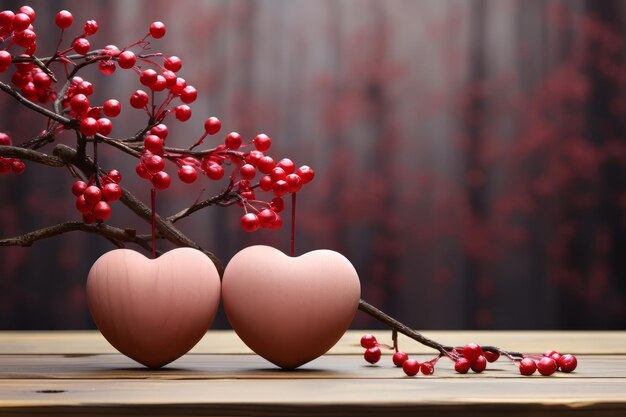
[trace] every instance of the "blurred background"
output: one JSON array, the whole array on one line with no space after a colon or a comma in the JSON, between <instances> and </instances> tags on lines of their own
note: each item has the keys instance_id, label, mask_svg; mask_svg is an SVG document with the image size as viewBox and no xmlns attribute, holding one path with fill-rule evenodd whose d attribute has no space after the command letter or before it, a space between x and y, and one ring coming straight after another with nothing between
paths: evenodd
<instances>
[{"instance_id":1,"label":"blurred background","mask_svg":"<svg viewBox=\"0 0 626 417\"><path fill-rule=\"evenodd\" d=\"M262 131L273 137L272 157L287 157L316 169L316 179L298 195L297 253L328 247L350 258L360 275L363 298L416 329L624 329L626 321L626 2L615 0L507 0L161 1L37 1L30 2L37 12L38 56L50 56L60 36L53 19L58 10L69 9L75 18L66 43L77 34L86 19L97 19L101 30L91 38L92 48L129 45L145 35L152 20L165 21L168 35L152 43L152 50L183 58L182 76L200 91L189 122L169 121L169 145L188 146L200 137L206 116L218 116L224 125L221 133L207 141L211 147L221 143L226 132L239 131L247 141ZM113 245L98 236L71 233L24 248L0 248L0 329L93 329L83 289L90 265ZM73 180L66 170L28 164L24 175L0 175L0 237L9 237L64 221L80 219L70 189ZM270 244L289 251L289 222L278 232L263 230L249 235L238 226L242 208L209 208L179 222L180 229L226 262L239 250L252 244ZM90 68L82 76L95 84L94 102L116 97L123 105L123 114L114 121L114 136L131 135L145 123L145 114L129 107L128 98L140 85L134 72L119 70L107 78ZM182 185L169 165L174 186L159 195L159 213L169 215L193 203L198 198L217 194L226 184L203 179L192 185ZM45 128L45 119L21 109L11 97L1 94L0 128L18 143ZM150 186L134 174L135 161L122 153L104 152L103 167L122 171L122 184L148 203ZM121 203L115 203L110 224L149 233L149 225L136 219ZM352 327L373 328L377 323L358 312ZM24 2L2 1L2 8L16 10ZM229 327L221 312L215 327ZM63 135L58 142L72 144L72 135ZM11 71L0 76L8 83Z\"/></svg>"}]
</instances>

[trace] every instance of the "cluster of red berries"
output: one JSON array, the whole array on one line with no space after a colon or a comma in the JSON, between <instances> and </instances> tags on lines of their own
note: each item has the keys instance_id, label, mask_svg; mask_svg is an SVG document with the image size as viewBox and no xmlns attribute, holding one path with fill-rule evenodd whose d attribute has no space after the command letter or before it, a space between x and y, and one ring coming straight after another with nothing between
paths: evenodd
<instances>
[{"instance_id":1,"label":"cluster of red berries","mask_svg":"<svg viewBox=\"0 0 626 417\"><path fill-rule=\"evenodd\" d=\"M525 355L521 358L505 353L508 358L517 362L521 375L531 375L537 371L544 376L549 376L559 370L566 373L574 371L577 366L576 356L569 354L562 355L556 351L552 350L540 355ZM456 372L464 374L471 370L477 373L483 372L489 363L497 361L501 355L500 351L485 350L479 345L471 343L461 348L453 348L446 355L455 362L454 367ZM420 372L425 375L430 375L434 373L435 366L442 355L421 363L409 357L406 353L396 349L392 359L395 366L402 368L406 375L415 376ZM380 348L395 349L388 345L378 343L374 335L367 334L361 337L360 345L365 348L364 359L371 364L377 363L381 358L382 353Z\"/></svg>"},{"instance_id":2,"label":"cluster of red berries","mask_svg":"<svg viewBox=\"0 0 626 417\"><path fill-rule=\"evenodd\" d=\"M76 197L76 208L83 216L83 221L87 224L108 219L111 215L112 211L109 203L115 201L119 200L122 194L122 190L119 184L122 178L120 173L116 170L112 170L105 176L99 177L97 181L90 181L88 184L83 181L76 181L72 186L71 191Z\"/></svg>"},{"instance_id":3,"label":"cluster of red berries","mask_svg":"<svg viewBox=\"0 0 626 417\"><path fill-rule=\"evenodd\" d=\"M34 54L36 50L36 42L37 36L32 25L35 20L35 12L30 6L22 6L15 12L8 10L0 11L0 42L10 41L11 45L16 45L25 49L25 52L28 56ZM5 64L3 60L2 66L5 71L9 64Z\"/></svg>"},{"instance_id":4,"label":"cluster of red berries","mask_svg":"<svg viewBox=\"0 0 626 417\"><path fill-rule=\"evenodd\" d=\"M104 136L108 136L112 132L113 125L111 121L108 117L115 117L119 115L121 111L121 105L119 101L115 99L106 100L103 106L96 106L92 107L88 97L93 93L93 86L91 82L84 80L80 77L76 76L72 80L63 101L64 107L69 110L71 115L80 121L79 131L86 136L93 136L97 133Z\"/></svg>"},{"instance_id":5,"label":"cluster of red berries","mask_svg":"<svg viewBox=\"0 0 626 417\"><path fill-rule=\"evenodd\" d=\"M542 376L548 376L558 371L569 373L575 370L577 366L577 358L571 354L561 354L554 350L545 352L543 355L526 355L519 363L519 369L521 374L527 376L534 374L537 370Z\"/></svg>"},{"instance_id":6,"label":"cluster of red berries","mask_svg":"<svg viewBox=\"0 0 626 417\"><path fill-rule=\"evenodd\" d=\"M12 172L16 174L21 174L25 170L25 166L24 162L19 159L15 158L10 158L0 157L0 174ZM12 142L10 138L6 133L0 132L0 145L7 146L11 146Z\"/></svg>"}]
</instances>

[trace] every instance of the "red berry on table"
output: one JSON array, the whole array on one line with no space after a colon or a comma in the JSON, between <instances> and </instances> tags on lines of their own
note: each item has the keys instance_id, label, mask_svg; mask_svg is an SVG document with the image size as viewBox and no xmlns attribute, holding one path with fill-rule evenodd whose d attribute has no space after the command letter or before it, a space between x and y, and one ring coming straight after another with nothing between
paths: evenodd
<instances>
[{"instance_id":1,"label":"red berry on table","mask_svg":"<svg viewBox=\"0 0 626 417\"><path fill-rule=\"evenodd\" d=\"M115 201L119 200L122 194L122 189L117 183L113 182L107 184L102 187L102 193L104 200L109 201Z\"/></svg>"},{"instance_id":2,"label":"red berry on table","mask_svg":"<svg viewBox=\"0 0 626 417\"><path fill-rule=\"evenodd\" d=\"M479 345L472 343L465 345L463 349L463 356L469 360L470 362L474 362L479 356L483 354L482 348Z\"/></svg>"},{"instance_id":3,"label":"red berry on table","mask_svg":"<svg viewBox=\"0 0 626 417\"><path fill-rule=\"evenodd\" d=\"M72 46L75 52L81 55L86 55L89 51L91 46L89 41L85 38L78 38L73 41Z\"/></svg>"},{"instance_id":4,"label":"red berry on table","mask_svg":"<svg viewBox=\"0 0 626 417\"><path fill-rule=\"evenodd\" d=\"M550 357L543 357L538 361L537 365L537 369L541 375L546 376L552 375L557 370L558 366L556 361Z\"/></svg>"},{"instance_id":5,"label":"red berry on table","mask_svg":"<svg viewBox=\"0 0 626 417\"><path fill-rule=\"evenodd\" d=\"M142 71L139 76L140 83L148 87L152 86L156 81L158 75L156 71L152 69L147 69L143 71Z\"/></svg>"},{"instance_id":6,"label":"red berry on table","mask_svg":"<svg viewBox=\"0 0 626 417\"><path fill-rule=\"evenodd\" d=\"M161 171L154 174L151 179L152 184L158 189L162 190L166 189L170 186L171 180L170 176L165 172Z\"/></svg>"},{"instance_id":7,"label":"red berry on table","mask_svg":"<svg viewBox=\"0 0 626 417\"><path fill-rule=\"evenodd\" d=\"M286 173L287 174L291 174L295 172L295 164L290 159L286 158L284 158L277 163L277 166L283 169Z\"/></svg>"},{"instance_id":8,"label":"red berry on table","mask_svg":"<svg viewBox=\"0 0 626 417\"><path fill-rule=\"evenodd\" d=\"M131 51L125 51L120 53L118 57L118 64L121 68L125 69L129 69L133 67L135 65L136 61L136 55Z\"/></svg>"},{"instance_id":9,"label":"red berry on table","mask_svg":"<svg viewBox=\"0 0 626 417\"><path fill-rule=\"evenodd\" d=\"M403 363L402 368L403 370L407 376L416 376L420 369L420 363L416 360L412 359L408 359Z\"/></svg>"},{"instance_id":10,"label":"red berry on table","mask_svg":"<svg viewBox=\"0 0 626 417\"><path fill-rule=\"evenodd\" d=\"M264 175L259 182L259 187L264 191L271 191L273 188L274 181L272 180L271 176L267 175Z\"/></svg>"},{"instance_id":11,"label":"red berry on table","mask_svg":"<svg viewBox=\"0 0 626 417\"><path fill-rule=\"evenodd\" d=\"M93 186L88 186L84 191L82 195L84 196L85 200L88 204L92 205L100 201L102 197L102 193L100 189L96 186L92 185Z\"/></svg>"},{"instance_id":12,"label":"red berry on table","mask_svg":"<svg viewBox=\"0 0 626 417\"><path fill-rule=\"evenodd\" d=\"M377 346L377 340L375 336L371 334L366 334L364 335L363 335L360 341L361 346L367 349Z\"/></svg>"},{"instance_id":13,"label":"red berry on table","mask_svg":"<svg viewBox=\"0 0 626 417\"><path fill-rule=\"evenodd\" d=\"M557 352L553 352L549 357L553 359L557 364L558 365L561 355L561 354Z\"/></svg>"},{"instance_id":14,"label":"red berry on table","mask_svg":"<svg viewBox=\"0 0 626 417\"><path fill-rule=\"evenodd\" d=\"M529 358L525 358L520 361L519 366L520 374L525 376L529 376L533 374L537 369L537 365L533 359Z\"/></svg>"},{"instance_id":15,"label":"red berry on table","mask_svg":"<svg viewBox=\"0 0 626 417\"><path fill-rule=\"evenodd\" d=\"M148 103L149 99L148 95L145 91L141 90L136 90L133 94L130 99L130 103L133 108L140 109L145 107Z\"/></svg>"},{"instance_id":16,"label":"red berry on table","mask_svg":"<svg viewBox=\"0 0 626 417\"><path fill-rule=\"evenodd\" d=\"M104 220L108 219L111 215L112 211L110 206L107 202L103 201L100 201L93 207L92 212L95 218L99 220Z\"/></svg>"},{"instance_id":17,"label":"red berry on table","mask_svg":"<svg viewBox=\"0 0 626 417\"><path fill-rule=\"evenodd\" d=\"M205 132L210 135L214 135L220 131L221 127L221 121L216 117L210 117L205 120L204 125Z\"/></svg>"},{"instance_id":18,"label":"red berry on table","mask_svg":"<svg viewBox=\"0 0 626 417\"><path fill-rule=\"evenodd\" d=\"M103 109L104 114L109 117L115 117L119 115L121 111L121 104L118 100L114 99L109 99L104 102Z\"/></svg>"},{"instance_id":19,"label":"red berry on table","mask_svg":"<svg viewBox=\"0 0 626 417\"><path fill-rule=\"evenodd\" d=\"M300 190L302 186L302 182L300 177L296 174L290 174L286 176L285 181L287 182L289 186L288 190L290 193L294 193L299 191Z\"/></svg>"},{"instance_id":20,"label":"red berry on table","mask_svg":"<svg viewBox=\"0 0 626 417\"><path fill-rule=\"evenodd\" d=\"M463 374L466 374L469 370L471 366L471 362L464 357L461 357L455 361L455 365L454 367L456 372Z\"/></svg>"},{"instance_id":21,"label":"red berry on table","mask_svg":"<svg viewBox=\"0 0 626 417\"><path fill-rule=\"evenodd\" d=\"M409 359L408 355L404 352L400 351L396 351L398 352L395 352L392 358L394 365L401 368L405 361Z\"/></svg>"},{"instance_id":22,"label":"red berry on table","mask_svg":"<svg viewBox=\"0 0 626 417\"><path fill-rule=\"evenodd\" d=\"M85 117L81 122L79 127L81 132L82 133L86 136L92 136L96 134L98 129L98 125L97 120L91 117Z\"/></svg>"},{"instance_id":23,"label":"red berry on table","mask_svg":"<svg viewBox=\"0 0 626 417\"><path fill-rule=\"evenodd\" d=\"M71 13L67 10L63 10L58 12L55 18L55 22L58 27L62 29L66 29L66 28L70 27L73 21L73 17Z\"/></svg>"},{"instance_id":24,"label":"red berry on table","mask_svg":"<svg viewBox=\"0 0 626 417\"><path fill-rule=\"evenodd\" d=\"M76 94L71 98L70 103L70 108L77 114L82 114L86 112L89 108L90 104L88 99L86 95L82 94Z\"/></svg>"},{"instance_id":25,"label":"red berry on table","mask_svg":"<svg viewBox=\"0 0 626 417\"><path fill-rule=\"evenodd\" d=\"M267 150L271 147L271 139L268 135L264 134L258 134L253 140L253 142L257 150L263 152Z\"/></svg>"},{"instance_id":26,"label":"red berry on table","mask_svg":"<svg viewBox=\"0 0 626 417\"><path fill-rule=\"evenodd\" d=\"M110 134L112 130L112 122L107 118L99 118L97 121L97 133L102 134L100 135L106 136Z\"/></svg>"},{"instance_id":27,"label":"red berry on table","mask_svg":"<svg viewBox=\"0 0 626 417\"><path fill-rule=\"evenodd\" d=\"M242 229L247 232L253 232L259 229L260 225L260 221L256 215L252 213L248 213L243 216L242 217L240 222L241 222Z\"/></svg>"},{"instance_id":28,"label":"red berry on table","mask_svg":"<svg viewBox=\"0 0 626 417\"><path fill-rule=\"evenodd\" d=\"M192 86L186 86L182 91L180 95L180 98L183 103L189 104L194 102L197 98L198 93L197 92L196 88Z\"/></svg>"},{"instance_id":29,"label":"red berry on table","mask_svg":"<svg viewBox=\"0 0 626 417\"><path fill-rule=\"evenodd\" d=\"M155 154L158 154L162 152L164 143L163 139L156 135L152 134L148 135L144 138L144 145L145 149Z\"/></svg>"},{"instance_id":30,"label":"red berry on table","mask_svg":"<svg viewBox=\"0 0 626 417\"><path fill-rule=\"evenodd\" d=\"M500 353L498 352L485 351L483 354L488 362L492 363L498 360L500 356Z\"/></svg>"},{"instance_id":31,"label":"red berry on table","mask_svg":"<svg viewBox=\"0 0 626 417\"><path fill-rule=\"evenodd\" d=\"M191 116L192 115L192 111L190 107L186 105L180 105L175 108L175 116L178 120L183 122L188 120Z\"/></svg>"},{"instance_id":32,"label":"red berry on table","mask_svg":"<svg viewBox=\"0 0 626 417\"><path fill-rule=\"evenodd\" d=\"M420 365L420 370L422 374L426 375L430 375L434 373L434 367L432 363L428 362L425 362Z\"/></svg>"},{"instance_id":33,"label":"red berry on table","mask_svg":"<svg viewBox=\"0 0 626 417\"><path fill-rule=\"evenodd\" d=\"M575 370L577 366L577 358L573 355L569 354L565 354L560 357L558 363L559 366L561 371L567 373L571 372Z\"/></svg>"},{"instance_id":34,"label":"red berry on table","mask_svg":"<svg viewBox=\"0 0 626 417\"><path fill-rule=\"evenodd\" d=\"M483 355L479 355L475 360L471 361L471 368L474 372L479 373L480 373L485 370L487 365L487 361L485 357Z\"/></svg>"},{"instance_id":35,"label":"red berry on table","mask_svg":"<svg viewBox=\"0 0 626 417\"><path fill-rule=\"evenodd\" d=\"M83 29L84 31L86 36L88 36L92 35L96 33L99 27L97 22L94 20L89 20L84 24Z\"/></svg>"},{"instance_id":36,"label":"red berry on table","mask_svg":"<svg viewBox=\"0 0 626 417\"><path fill-rule=\"evenodd\" d=\"M242 143L242 138L240 134L236 132L232 132L228 134L227 134L224 140L224 144L228 149L235 150L239 149Z\"/></svg>"},{"instance_id":37,"label":"red berry on table","mask_svg":"<svg viewBox=\"0 0 626 417\"><path fill-rule=\"evenodd\" d=\"M165 34L166 32L166 28L165 24L159 21L155 21L157 22L154 22L150 25L149 32L152 37L156 39L162 38Z\"/></svg>"},{"instance_id":38,"label":"red berry on table","mask_svg":"<svg viewBox=\"0 0 626 417\"><path fill-rule=\"evenodd\" d=\"M181 181L185 183L193 183L197 178L197 172L195 168L189 165L183 165L179 168L178 173L178 175Z\"/></svg>"},{"instance_id":39,"label":"red berry on table","mask_svg":"<svg viewBox=\"0 0 626 417\"><path fill-rule=\"evenodd\" d=\"M315 174L313 169L307 166L301 166L296 172L297 175L301 178L302 182L303 185L308 183L313 180Z\"/></svg>"},{"instance_id":40,"label":"red berry on table","mask_svg":"<svg viewBox=\"0 0 626 417\"><path fill-rule=\"evenodd\" d=\"M381 351L379 347L375 346L375 347L368 348L364 353L364 359L371 364L375 364L376 363L380 360L381 356Z\"/></svg>"},{"instance_id":41,"label":"red berry on table","mask_svg":"<svg viewBox=\"0 0 626 417\"><path fill-rule=\"evenodd\" d=\"M253 165L249 164L244 164L240 169L240 173L242 178L246 180L251 180L255 177L256 173L256 169Z\"/></svg>"},{"instance_id":42,"label":"red berry on table","mask_svg":"<svg viewBox=\"0 0 626 417\"><path fill-rule=\"evenodd\" d=\"M277 216L275 212L272 210L268 208L261 210L258 215L261 227L270 228L275 221Z\"/></svg>"},{"instance_id":43,"label":"red berry on table","mask_svg":"<svg viewBox=\"0 0 626 417\"><path fill-rule=\"evenodd\" d=\"M155 126L150 130L150 134L155 135L163 139L164 140L167 138L168 134L168 129L166 125L162 123Z\"/></svg>"},{"instance_id":44,"label":"red berry on table","mask_svg":"<svg viewBox=\"0 0 626 417\"><path fill-rule=\"evenodd\" d=\"M205 172L208 177L213 180L218 180L224 177L224 170L222 166L216 163L211 163L213 164L209 164L209 166L205 168Z\"/></svg>"},{"instance_id":45,"label":"red berry on table","mask_svg":"<svg viewBox=\"0 0 626 417\"><path fill-rule=\"evenodd\" d=\"M88 186L85 182L81 181L76 181L72 186L71 190L73 195L77 197L82 195L87 187Z\"/></svg>"},{"instance_id":46,"label":"red berry on table","mask_svg":"<svg viewBox=\"0 0 626 417\"><path fill-rule=\"evenodd\" d=\"M171 56L164 59L164 66L166 69L175 73L179 71L182 67L182 61L179 57L175 56Z\"/></svg>"}]
</instances>

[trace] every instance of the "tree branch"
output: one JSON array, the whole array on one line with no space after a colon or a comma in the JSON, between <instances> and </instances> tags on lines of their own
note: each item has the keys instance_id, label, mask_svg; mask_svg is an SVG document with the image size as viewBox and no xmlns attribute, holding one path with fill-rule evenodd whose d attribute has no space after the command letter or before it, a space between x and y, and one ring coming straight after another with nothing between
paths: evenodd
<instances>
[{"instance_id":1,"label":"tree branch","mask_svg":"<svg viewBox=\"0 0 626 417\"><path fill-rule=\"evenodd\" d=\"M72 120L60 115L37 104L32 102L24 97L10 86L0 81L0 89L16 99L19 102L25 106L55 121L60 123L69 128L73 126Z\"/></svg>"},{"instance_id":2,"label":"tree branch","mask_svg":"<svg viewBox=\"0 0 626 417\"><path fill-rule=\"evenodd\" d=\"M10 158L18 158L54 167L62 167L66 165L64 161L56 156L52 156L36 151L19 147L11 146L6 146L0 145L0 156Z\"/></svg>"}]
</instances>

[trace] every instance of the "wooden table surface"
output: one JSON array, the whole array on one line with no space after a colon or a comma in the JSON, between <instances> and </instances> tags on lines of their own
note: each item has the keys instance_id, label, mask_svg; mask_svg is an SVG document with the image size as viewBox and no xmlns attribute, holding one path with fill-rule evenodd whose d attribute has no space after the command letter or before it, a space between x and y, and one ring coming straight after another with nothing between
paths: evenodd
<instances>
[{"instance_id":1,"label":"wooden table surface","mask_svg":"<svg viewBox=\"0 0 626 417\"><path fill-rule=\"evenodd\" d=\"M521 377L512 362L502 360L490 365L484 374L455 374L451 361L441 359L433 376L405 377L401 369L393 367L387 353L376 367L364 363L359 340L364 331L349 331L329 353L295 371L282 371L254 354L230 331L210 331L190 353L160 370L149 370L118 353L96 332L0 332L0 416L11 415L148 415L155 416L178 415L194 416L207 415L250 416L273 415L454 415L465 416L506 414L510 416L581 415L626 416L626 332L424 332L428 336L446 344L459 345L470 341L525 352L542 352L551 348L578 355L579 367L572 375L559 373L551 377ZM434 356L432 351L401 337L399 346L420 360ZM374 332L380 342L389 341L391 332Z\"/></svg>"}]
</instances>

